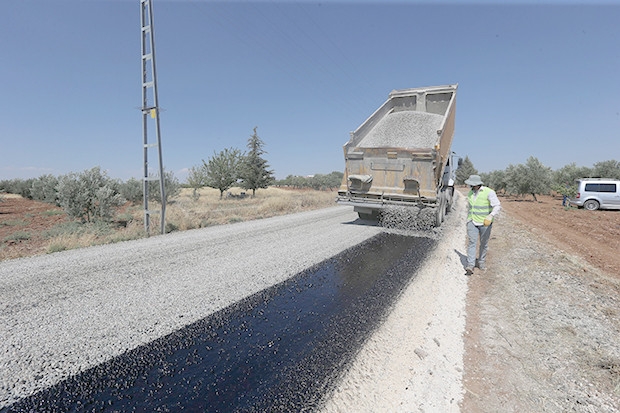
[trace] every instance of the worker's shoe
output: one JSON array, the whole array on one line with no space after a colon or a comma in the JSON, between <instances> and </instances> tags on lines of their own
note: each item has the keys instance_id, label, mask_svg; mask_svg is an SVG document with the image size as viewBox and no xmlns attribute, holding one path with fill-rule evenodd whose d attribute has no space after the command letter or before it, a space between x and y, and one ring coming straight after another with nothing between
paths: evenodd
<instances>
[{"instance_id":1,"label":"worker's shoe","mask_svg":"<svg viewBox=\"0 0 620 413\"><path fill-rule=\"evenodd\" d=\"M474 271L473 268L474 267L469 266L465 268L465 274L468 275L472 275Z\"/></svg>"},{"instance_id":2,"label":"worker's shoe","mask_svg":"<svg viewBox=\"0 0 620 413\"><path fill-rule=\"evenodd\" d=\"M478 266L479 269L483 271L486 271L487 267L485 263L479 263Z\"/></svg>"}]
</instances>

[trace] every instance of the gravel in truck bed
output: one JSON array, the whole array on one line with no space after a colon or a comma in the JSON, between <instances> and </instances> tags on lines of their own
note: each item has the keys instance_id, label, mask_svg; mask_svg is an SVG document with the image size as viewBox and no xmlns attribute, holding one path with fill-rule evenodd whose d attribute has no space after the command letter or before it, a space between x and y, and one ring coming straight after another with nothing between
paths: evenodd
<instances>
[{"instance_id":1,"label":"gravel in truck bed","mask_svg":"<svg viewBox=\"0 0 620 413\"><path fill-rule=\"evenodd\" d=\"M401 111L390 113L381 119L377 124L360 142L357 146L365 148L389 147L410 148L431 148L435 146L438 138L437 132L440 128L444 117L437 114L415 111Z\"/></svg>"}]
</instances>

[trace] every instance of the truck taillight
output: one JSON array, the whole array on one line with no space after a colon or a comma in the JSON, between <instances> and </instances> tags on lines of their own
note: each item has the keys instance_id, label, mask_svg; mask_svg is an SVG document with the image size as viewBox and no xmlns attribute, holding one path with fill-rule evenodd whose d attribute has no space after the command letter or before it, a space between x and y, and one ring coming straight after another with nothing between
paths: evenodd
<instances>
[{"instance_id":1,"label":"truck taillight","mask_svg":"<svg viewBox=\"0 0 620 413\"><path fill-rule=\"evenodd\" d=\"M577 199L581 198L580 197L580 193L577 193L576 196Z\"/></svg>"}]
</instances>

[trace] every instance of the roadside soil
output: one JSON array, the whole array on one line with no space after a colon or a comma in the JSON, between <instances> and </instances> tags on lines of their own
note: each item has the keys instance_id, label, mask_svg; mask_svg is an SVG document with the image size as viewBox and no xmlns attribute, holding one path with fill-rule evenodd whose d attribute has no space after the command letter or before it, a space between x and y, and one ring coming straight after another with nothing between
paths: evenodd
<instances>
[{"instance_id":1,"label":"roadside soil","mask_svg":"<svg viewBox=\"0 0 620 413\"><path fill-rule=\"evenodd\" d=\"M489 248L488 269L484 272L476 271L469 281L466 308L464 394L461 409L465 412L620 412L620 211L589 211L562 207L561 197L539 196L538 200L508 197L500 197L503 210L494 226Z\"/></svg>"},{"instance_id":2,"label":"roadside soil","mask_svg":"<svg viewBox=\"0 0 620 413\"><path fill-rule=\"evenodd\" d=\"M467 281L463 394L459 409L464 412L620 412L620 211L588 211L562 207L561 198L546 196L520 198L499 196L503 209L493 227L488 259L489 269L484 272L477 270ZM43 235L45 231L66 220L65 214L57 214L57 208L48 204L6 195L0 205L0 260L45 253L47 242Z\"/></svg>"},{"instance_id":3,"label":"roadside soil","mask_svg":"<svg viewBox=\"0 0 620 413\"><path fill-rule=\"evenodd\" d=\"M62 210L52 204L25 199L18 195L5 194L0 204L0 260L44 254L49 241L45 238L45 232L57 225L69 220Z\"/></svg>"}]
</instances>

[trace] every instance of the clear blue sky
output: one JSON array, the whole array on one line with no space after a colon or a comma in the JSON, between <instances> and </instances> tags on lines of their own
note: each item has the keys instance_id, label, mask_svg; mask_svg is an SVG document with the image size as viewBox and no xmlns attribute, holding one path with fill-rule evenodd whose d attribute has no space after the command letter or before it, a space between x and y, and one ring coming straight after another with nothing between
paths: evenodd
<instances>
[{"instance_id":1,"label":"clear blue sky","mask_svg":"<svg viewBox=\"0 0 620 413\"><path fill-rule=\"evenodd\" d=\"M459 83L454 151L470 158L481 173L523 163L532 155L554 170L572 162L589 167L596 162L620 158L620 2L536 2L448 1L260 1L153 0L155 41L164 165L184 182L187 170L227 147L243 149L255 126L265 145L266 157L277 178L340 171L344 168L342 146L357 127L383 102L392 89ZM45 174L60 175L99 166L115 179L141 178L143 164L141 99L140 0L1 0L0 13L0 179L29 178Z\"/></svg>"}]
</instances>

